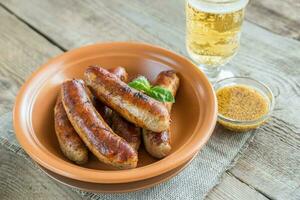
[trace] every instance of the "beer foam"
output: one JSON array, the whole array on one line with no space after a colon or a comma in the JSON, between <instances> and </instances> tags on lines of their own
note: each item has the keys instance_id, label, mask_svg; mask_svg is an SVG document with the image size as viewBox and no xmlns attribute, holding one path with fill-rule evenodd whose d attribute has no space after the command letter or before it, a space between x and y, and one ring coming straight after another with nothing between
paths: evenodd
<instances>
[{"instance_id":1,"label":"beer foam","mask_svg":"<svg viewBox=\"0 0 300 200\"><path fill-rule=\"evenodd\" d=\"M222 14L234 12L239 10L243 8L248 4L249 0L240 0L229 2L231 1L221 0L187 0L188 4L194 8L200 11L210 13Z\"/></svg>"}]
</instances>

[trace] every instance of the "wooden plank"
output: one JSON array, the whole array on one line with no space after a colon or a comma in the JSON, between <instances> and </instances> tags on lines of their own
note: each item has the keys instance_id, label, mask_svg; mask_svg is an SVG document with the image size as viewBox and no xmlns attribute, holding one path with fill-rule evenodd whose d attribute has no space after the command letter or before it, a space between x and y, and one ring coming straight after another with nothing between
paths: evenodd
<instances>
[{"instance_id":1,"label":"wooden plank","mask_svg":"<svg viewBox=\"0 0 300 200\"><path fill-rule=\"evenodd\" d=\"M28 160L18 155L13 152L6 149L2 146L0 146L0 158L1 162L0 167L0 195L2 200L8 200L15 199L13 200L33 199L37 200L41 199L81 199L80 195L68 187L58 183L50 178L38 168L38 167Z\"/></svg>"},{"instance_id":2,"label":"wooden plank","mask_svg":"<svg viewBox=\"0 0 300 200\"><path fill-rule=\"evenodd\" d=\"M38 67L47 60L61 52L58 48L52 45L46 40L12 15L2 9L0 9L0 68L0 90L1 88L0 99L1 104L0 111L0 115L12 110L13 105L16 93L26 77L32 73L32 71ZM0 144L0 193L1 199L68 199L81 198L78 194L66 187L55 183L42 172L27 161L14 153L5 149Z\"/></svg>"},{"instance_id":3,"label":"wooden plank","mask_svg":"<svg viewBox=\"0 0 300 200\"><path fill-rule=\"evenodd\" d=\"M255 190L244 183L243 183L230 174L228 173L224 173L223 177L222 175L222 180L219 185L215 186L207 196L206 199L211 200L225 200L223 199L230 200L251 199L260 200L265 200L269 199L267 198Z\"/></svg>"},{"instance_id":4,"label":"wooden plank","mask_svg":"<svg viewBox=\"0 0 300 200\"><path fill-rule=\"evenodd\" d=\"M1 161L0 170L1 170L0 177L0 195L2 200L15 199L15 200L22 199L56 199L54 198L63 199L80 199L78 193L67 187L56 182L43 173L30 159L25 159L23 153L15 153L15 148L13 151L9 150L3 146L0 146L0 157ZM207 199L213 199L217 200L230 199L234 200L245 199L252 199L261 200L268 199L247 185L241 182L230 174L226 173L222 176L222 181L211 191L207 197ZM28 193L30 190L30 196Z\"/></svg>"},{"instance_id":5,"label":"wooden plank","mask_svg":"<svg viewBox=\"0 0 300 200\"><path fill-rule=\"evenodd\" d=\"M259 130L254 140L253 144L257 143L262 145L253 145L244 155L233 169L232 172L244 181L256 188L270 198L298 198L299 178L298 164L300 163L299 152L299 148L300 141L298 136L299 134L299 118L295 117L299 111L299 102L295 101L295 97L299 96L299 85L300 79L295 75L299 73L299 69L295 67L299 61L299 43L293 42L289 43L279 42L282 38L264 32L253 26L245 27L242 43L243 48L236 59L239 62L234 62L230 65L239 69L241 74L254 77L260 79L272 87L277 96L277 105L273 121L263 130ZM172 20L164 13L152 7L146 7L142 13L139 9L142 7L138 3L127 6L119 0L117 5L114 4L106 5L116 12L121 13L132 21L145 27L149 27L147 31L159 32L168 31L160 29L170 21L183 24L182 18L179 13ZM150 15L160 18L156 22L164 25L150 26L150 24L155 24L153 16L150 20ZM259 155L266 155L261 159L253 159L253 152ZM278 127L287 127L282 130L277 130L277 135L273 131L273 126ZM270 160L280 160L280 162L270 165ZM295 126L294 132L288 131L289 126ZM182 30L178 30L178 38L180 38L179 34L184 35ZM252 170L250 172L246 166L250 166ZM164 39L169 39L167 33ZM153 28L159 26L160 30ZM141 24L142 19L147 19ZM245 69L240 69L242 65ZM294 159L294 163L289 161ZM174 8L175 12L179 10ZM262 51L258 53L257 49ZM280 174L275 177L274 174ZM146 21L153 20L149 22Z\"/></svg>"},{"instance_id":6,"label":"wooden plank","mask_svg":"<svg viewBox=\"0 0 300 200\"><path fill-rule=\"evenodd\" d=\"M262 144L257 146L253 145L244 155L233 169L232 172L244 181L260 189L262 193L272 198L282 198L280 197L298 198L299 178L300 173L297 169L300 162L299 153L299 147L300 141L298 136L300 131L298 114L300 103L294 99L299 96L300 92L299 84L300 80L298 75L300 72L296 66L299 61L299 43L281 38L263 31L254 26L250 25L245 27L241 52L235 60L240 61L232 63L233 67L239 68L241 74L254 77L260 79L272 87L277 97L277 104L273 120L268 125L258 131L253 143ZM168 34L162 34L170 28L167 24L169 21L174 23L183 24L182 15L178 14L179 9L174 8L174 4L168 6L166 1L158 6L161 7L170 7L176 14L176 16L169 16L154 7L145 7L141 9L143 5L137 1L128 5L120 1L116 1L119 3L105 5L115 12L120 13L136 24L144 27L148 32L155 33L161 33L158 37L168 41L183 41L182 36L184 35L182 30L173 29L172 35ZM265 155L262 159L253 159L254 154ZM251 172L244 166L250 166L252 170ZM290 127L294 127L294 131L289 130ZM273 174L280 174L277 177ZM245 69L240 69L242 65ZM289 161L294 159L294 163ZM273 162L277 160L282 162ZM257 51L258 48L261 52Z\"/></svg>"},{"instance_id":7,"label":"wooden plank","mask_svg":"<svg viewBox=\"0 0 300 200\"><path fill-rule=\"evenodd\" d=\"M72 199L79 198L78 196L73 194L69 195L69 189L65 187L61 187L56 184L52 185L53 183L35 167L30 164L23 159L9 153L0 150L2 155L3 164L1 169L0 178L2 178L2 186L0 189L0 194L3 199L51 199L55 198L64 199ZM16 62L12 64L13 60L6 61L10 56L6 54L1 54L4 55L0 59L4 63L17 69L15 72L18 76L20 82L14 87L18 88L21 82L23 82L25 77L31 73L34 68L44 62L49 57L53 57L56 53L51 49L56 49L58 53L61 51L54 48L43 39L32 31L29 27L21 23L13 16L2 10L1 13L1 18L4 22L2 28L12 24L17 26L9 26L10 29L4 29L8 32L2 31L1 38L8 38L8 41L12 41L17 40L18 42L1 43L5 48L10 49L15 48L23 51L11 52L14 53L12 57L20 59L20 62ZM11 97L8 101L6 110L10 110L12 105L15 93L12 93ZM32 39L42 46L41 53L35 49L37 45L31 41ZM28 49L34 56L26 56L26 49ZM28 45L31 44L31 48L27 48L28 46L20 46L28 41ZM14 169L18 169L25 174L16 173ZM51 55L43 55L44 51L48 52ZM13 79L9 79L7 83L11 83ZM13 159L14 163L6 159ZM26 63L32 64L27 67ZM10 71L6 73L10 76ZM14 179L10 177L14 174ZM51 193L56 194L51 196L50 197ZM61 191L65 190L66 194ZM16 43L16 47L12 45ZM31 58L30 62L27 61ZM14 168L11 167L13 164ZM64 196L68 195L67 198Z\"/></svg>"},{"instance_id":8,"label":"wooden plank","mask_svg":"<svg viewBox=\"0 0 300 200\"><path fill-rule=\"evenodd\" d=\"M54 185L51 185L52 181L48 182L49 180L45 175L41 176L39 170L32 170L33 166L30 166L26 161L24 164L24 159L8 154L4 151L5 152L1 152L3 156L7 156L16 162L11 163L18 168L21 164L21 170L27 174L30 174L30 176L23 176L23 174L16 173L12 170L7 170L11 167L6 165L6 169L1 170L1 176L5 177L2 184L3 188L0 188L3 199L20 199L24 198L37 199L48 199L57 198L61 199L61 195L63 195L60 190L56 191L58 186ZM1 18L9 24L17 24L20 22L14 22L15 18L6 13L5 18ZM16 36L13 34L8 34L4 37L13 37L9 39L11 40L18 35L22 35L23 29L19 30L18 27L11 32L16 32ZM28 75L28 74L22 72L16 71L17 75L19 72L21 77L19 82L22 82L24 77ZM47 188L47 190L42 190L38 187L33 187L32 185L33 183L37 184L41 184L43 188ZM18 191L18 195L14 195L12 194L18 186L22 187L22 191ZM16 174L17 178L13 179L6 184L7 180L12 174ZM18 68L25 69L23 63L15 63ZM22 52L13 56L19 58L23 57ZM27 40L31 40L30 34L25 34ZM32 191L33 195L31 193L24 197L24 194L26 194L26 190L28 191ZM24 186L14 179L23 180ZM31 67L24 71L29 73L32 71ZM58 194L55 196L49 197L50 193ZM34 48L30 49L33 55L35 53ZM35 33L33 38L43 44L43 42L35 38ZM35 64L36 66L40 65L38 59ZM24 43L24 38L20 38L16 37ZM6 60L5 54L1 60ZM11 188L7 190L3 187L8 187ZM71 198L75 198L72 193ZM13 101L9 101L10 105ZM50 53L51 52L51 48L49 48ZM46 45L44 49L47 49ZM10 173L10 176L6 175ZM20 46L16 48L21 48ZM25 61L27 60L21 59ZM9 82L12 80L8 80ZM7 162L10 163L10 161Z\"/></svg>"},{"instance_id":9,"label":"wooden plank","mask_svg":"<svg viewBox=\"0 0 300 200\"><path fill-rule=\"evenodd\" d=\"M247 20L248 20L263 27L272 32L299 40L300 40L300 17L299 13L300 9L300 0L283 0L279 1L269 0L251 0L247 8L246 16Z\"/></svg>"},{"instance_id":10,"label":"wooden plank","mask_svg":"<svg viewBox=\"0 0 300 200\"><path fill-rule=\"evenodd\" d=\"M32 73L32 71L38 67L48 59L62 52L38 34L33 31L26 25L20 22L17 18L0 8L0 47L0 99L1 104L0 111L0 115L8 111L11 111L14 103L15 96L21 84L23 84L25 78Z\"/></svg>"},{"instance_id":11,"label":"wooden plank","mask_svg":"<svg viewBox=\"0 0 300 200\"><path fill-rule=\"evenodd\" d=\"M272 32L300 40L300 15L298 14L300 9L300 1L296 0L284 0L280 1L266 0L263 1L259 0L251 0L247 7L246 15L246 19ZM182 11L184 8L184 4L185 0L176 0L176 3L170 3L165 1L161 1L143 0L141 5L139 0L130 0L130 6L135 6L139 9L143 10L143 8L163 8L163 10L159 9L152 9L149 11L151 16L158 16L164 24L163 26L171 27L170 30L179 29L183 29L177 24L184 18L184 14ZM123 4L119 4L114 2L114 4L109 4L113 6L116 5L120 7L122 12L127 12L128 10L123 8ZM166 15L172 15L172 20L168 20L169 18L163 17ZM128 12L127 15L133 14ZM172 32L168 33L172 35ZM138 19L142 20L141 18Z\"/></svg>"},{"instance_id":12,"label":"wooden plank","mask_svg":"<svg viewBox=\"0 0 300 200\"><path fill-rule=\"evenodd\" d=\"M300 166L299 168L300 160L300 131L299 122L296 126L289 123L291 120L287 121L274 117L269 123L269 125L260 128L249 147L243 152L242 156L234 167L229 171L232 173L244 182L251 185L258 190L263 192L268 197L272 199L300 199Z\"/></svg>"},{"instance_id":13,"label":"wooden plank","mask_svg":"<svg viewBox=\"0 0 300 200\"><path fill-rule=\"evenodd\" d=\"M300 186L294 179L298 169L299 159L292 152L296 152L299 156L299 139L295 136L299 131L299 103L295 100L299 95L299 69L297 65L299 61L299 43L273 35L249 23L245 23L244 32L242 39L242 47L238 55L230 64L231 68L235 68L240 74L255 77L262 80L272 87L276 95L277 104L273 120L281 120L285 123L274 123L279 127L283 125L287 127L285 132L278 128L278 133L274 134L271 128L275 124L269 123L265 128L270 130L258 130L255 139L250 148L231 171L238 178L258 189L263 193L273 198L280 198L280 194L273 192L279 188L289 188L282 193L290 198L294 198L298 196L296 188ZM128 4L122 1L113 1L112 4L98 1L91 4L66 2L62 3L53 1L49 2L32 1L33 3L6 0L2 3L29 23L66 48L71 48L99 40L128 39L135 38L137 33L138 39L162 45L179 52L184 52L184 17L181 4L177 4L172 1L163 1L163 7L158 0L143 4L138 1L132 1ZM283 152L286 161L295 160L295 162L267 165L273 159L279 160ZM253 151L258 155L266 155L265 159L252 159ZM174 13L164 11L160 8L173 8ZM54 14L46 14L48 9L55 10ZM72 5L69 11L63 7L67 5ZM83 13L82 18L78 14L79 10ZM289 127L293 127L294 131L288 131ZM103 25L106 32L101 32ZM251 165L251 170L245 167ZM294 173L284 173L290 170ZM68 19L74 19L71 23ZM256 145L260 142L264 145ZM278 172L281 176L275 176ZM263 177L268 177L265 181Z\"/></svg>"},{"instance_id":14,"label":"wooden plank","mask_svg":"<svg viewBox=\"0 0 300 200\"><path fill-rule=\"evenodd\" d=\"M111 14L108 8L103 6L99 9L96 5L99 1L92 2L84 1L74 1L70 0L62 1L57 0L51 1L42 1L34 0L29 3L24 1L11 1L1 0L0 2L34 27L57 43L62 44L64 48L69 49L75 48L80 46L98 42L119 40L140 41L149 42L154 44L163 45L163 43L156 37L143 31L143 29L123 18L121 15Z\"/></svg>"}]
</instances>

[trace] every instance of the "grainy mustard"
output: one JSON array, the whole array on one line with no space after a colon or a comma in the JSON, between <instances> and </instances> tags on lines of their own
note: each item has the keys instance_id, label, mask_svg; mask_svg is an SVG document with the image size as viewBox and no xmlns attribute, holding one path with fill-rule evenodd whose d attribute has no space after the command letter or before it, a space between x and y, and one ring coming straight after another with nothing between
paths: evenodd
<instances>
[{"instance_id":1,"label":"grainy mustard","mask_svg":"<svg viewBox=\"0 0 300 200\"><path fill-rule=\"evenodd\" d=\"M256 128L262 124L264 120L260 121L259 119L261 118L269 112L269 103L267 99L259 92L253 88L243 85L235 85L231 86L226 86L221 88L216 91L218 102L218 110L219 114L225 117L225 118L240 122L241 123L232 122L220 119L218 120L220 124L231 130L238 131L245 131ZM257 123L251 123L251 125L242 122L244 121L246 122L251 120L258 120Z\"/></svg>"}]
</instances>

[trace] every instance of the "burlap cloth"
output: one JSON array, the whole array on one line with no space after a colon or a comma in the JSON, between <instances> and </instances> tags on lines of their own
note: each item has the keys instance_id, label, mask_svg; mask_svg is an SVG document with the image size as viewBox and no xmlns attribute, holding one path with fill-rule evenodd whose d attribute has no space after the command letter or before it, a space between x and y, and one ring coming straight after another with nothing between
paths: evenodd
<instances>
[{"instance_id":1,"label":"burlap cloth","mask_svg":"<svg viewBox=\"0 0 300 200\"><path fill-rule=\"evenodd\" d=\"M119 200L128 199L133 200L137 199L152 200L160 199L158 200L170 199L174 200L191 199L203 199L213 187L217 185L223 172L233 166L240 154L248 145L252 138L253 134L250 132L242 134L235 134L225 130L221 127L217 126L212 136L208 142L191 163L191 164L175 177L166 182L145 190L130 193L112 194L96 194L73 189L77 192L84 198L93 199L109 200L114 199L121 199ZM27 155L18 143L15 137L12 125L12 113L7 113L0 118L0 144L20 155L28 159L33 167L39 168Z\"/></svg>"}]
</instances>

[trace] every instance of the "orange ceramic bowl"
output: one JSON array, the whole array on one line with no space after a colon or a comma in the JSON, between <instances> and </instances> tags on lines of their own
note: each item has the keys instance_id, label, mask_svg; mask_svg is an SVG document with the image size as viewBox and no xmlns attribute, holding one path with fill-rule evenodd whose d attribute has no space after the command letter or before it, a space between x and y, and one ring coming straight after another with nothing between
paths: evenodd
<instances>
[{"instance_id":1,"label":"orange ceramic bowl","mask_svg":"<svg viewBox=\"0 0 300 200\"><path fill-rule=\"evenodd\" d=\"M18 141L31 158L47 169L65 177L82 181L97 183L124 183L142 180L163 174L187 162L208 140L215 126L217 113L217 107L215 93L206 76L193 64L187 59L175 53L162 48L146 44L121 42L92 45L76 49L63 54L51 60L36 71L32 75L22 87L16 99L14 110L14 127ZM152 81L161 70L175 69L180 76L181 82L171 116L172 120L171 126L172 138L172 153L164 159L157 160L148 155L143 148L140 149L138 167L130 170L120 170L112 168L98 161L94 156L90 155L88 163L82 166L78 166L65 158L60 149L54 130L54 106L60 85L64 80L72 78L83 78L84 69L93 64L98 64L106 68L121 66L125 67L129 75L142 74Z\"/></svg>"}]
</instances>

